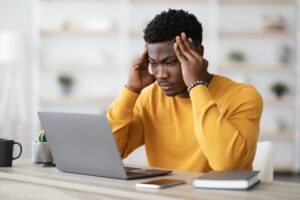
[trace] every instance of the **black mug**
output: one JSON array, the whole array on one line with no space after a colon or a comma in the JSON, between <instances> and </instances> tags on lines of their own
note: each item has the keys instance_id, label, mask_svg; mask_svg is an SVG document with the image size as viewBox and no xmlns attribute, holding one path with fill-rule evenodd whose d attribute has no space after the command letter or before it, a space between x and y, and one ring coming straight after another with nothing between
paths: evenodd
<instances>
[{"instance_id":1,"label":"black mug","mask_svg":"<svg viewBox=\"0 0 300 200\"><path fill-rule=\"evenodd\" d=\"M0 139L0 167L12 167L12 161L20 157L22 153L22 147L20 143L16 142L13 140L4 139ZM13 157L13 148L15 144L20 146L20 152L18 156L17 157Z\"/></svg>"}]
</instances>

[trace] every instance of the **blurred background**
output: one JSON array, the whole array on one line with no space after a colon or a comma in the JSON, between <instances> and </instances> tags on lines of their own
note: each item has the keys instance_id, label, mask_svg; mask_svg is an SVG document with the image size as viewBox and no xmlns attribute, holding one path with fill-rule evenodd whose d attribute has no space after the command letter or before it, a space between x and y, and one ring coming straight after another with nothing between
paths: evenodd
<instances>
[{"instance_id":1,"label":"blurred background","mask_svg":"<svg viewBox=\"0 0 300 200\"><path fill-rule=\"evenodd\" d=\"M300 79L300 0L132 0L0 0L0 138L12 138L24 145L23 157L31 157L31 145L41 128L37 115L37 110L94 113L105 113L112 100L116 97L126 82L132 60L143 51L143 30L148 22L157 14L169 8L183 9L195 14L203 26L205 54L210 63L209 72L227 76L236 81L254 85L264 98L264 109L261 123L260 140L269 140L275 144L275 171L280 172L300 172L300 93L299 89ZM142 147L128 158L127 162L146 163L146 158Z\"/></svg>"}]
</instances>

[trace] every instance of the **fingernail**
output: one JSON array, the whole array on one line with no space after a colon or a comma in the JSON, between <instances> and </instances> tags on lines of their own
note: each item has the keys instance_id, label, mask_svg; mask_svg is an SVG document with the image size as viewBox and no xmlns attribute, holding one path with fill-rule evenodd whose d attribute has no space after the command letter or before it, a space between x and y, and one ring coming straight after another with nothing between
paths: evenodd
<instances>
[{"instance_id":1,"label":"fingernail","mask_svg":"<svg viewBox=\"0 0 300 200\"><path fill-rule=\"evenodd\" d=\"M186 34L183 32L182 31L181 36L184 40L186 38Z\"/></svg>"},{"instance_id":2,"label":"fingernail","mask_svg":"<svg viewBox=\"0 0 300 200\"><path fill-rule=\"evenodd\" d=\"M176 40L179 41L180 41L180 37L178 36L176 36Z\"/></svg>"},{"instance_id":3,"label":"fingernail","mask_svg":"<svg viewBox=\"0 0 300 200\"><path fill-rule=\"evenodd\" d=\"M189 41L192 42L192 38L188 38Z\"/></svg>"}]
</instances>

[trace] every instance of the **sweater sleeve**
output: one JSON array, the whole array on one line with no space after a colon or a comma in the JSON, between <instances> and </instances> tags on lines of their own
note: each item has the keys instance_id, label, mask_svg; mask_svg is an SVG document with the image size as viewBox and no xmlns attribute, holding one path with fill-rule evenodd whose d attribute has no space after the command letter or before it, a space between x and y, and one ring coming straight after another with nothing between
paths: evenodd
<instances>
[{"instance_id":1,"label":"sweater sleeve","mask_svg":"<svg viewBox=\"0 0 300 200\"><path fill-rule=\"evenodd\" d=\"M126 158L133 150L144 144L144 134L142 121L140 113L140 109L137 108L136 104L138 104L138 100L139 94L133 92L124 87L121 93L108 109L107 116L109 122L112 128L112 131L119 149L122 158Z\"/></svg>"},{"instance_id":2,"label":"sweater sleeve","mask_svg":"<svg viewBox=\"0 0 300 200\"><path fill-rule=\"evenodd\" d=\"M196 137L203 150L203 152L207 158L209 163L213 170L235 170L242 169L247 163L252 162L255 155L257 139L258 139L260 118L261 116L263 104L262 99L258 92L252 86L246 86L240 89L230 96L227 103L229 107L228 112L220 113L216 102L213 100L209 91L205 86L199 85L192 89L190 94L192 103L193 115L195 123L195 127Z\"/></svg>"}]
</instances>

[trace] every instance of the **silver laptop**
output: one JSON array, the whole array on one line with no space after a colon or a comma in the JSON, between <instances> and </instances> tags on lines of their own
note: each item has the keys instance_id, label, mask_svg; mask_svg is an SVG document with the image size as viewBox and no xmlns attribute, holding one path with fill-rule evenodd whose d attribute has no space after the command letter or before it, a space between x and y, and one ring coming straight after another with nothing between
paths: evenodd
<instances>
[{"instance_id":1,"label":"silver laptop","mask_svg":"<svg viewBox=\"0 0 300 200\"><path fill-rule=\"evenodd\" d=\"M112 133L111 127L105 115L82 114L68 113L44 112L38 112L39 117L47 138L57 168L61 171L82 174L121 179L133 179L165 175L170 173L173 171L165 170L144 168L124 167L119 151Z\"/></svg>"}]
</instances>

